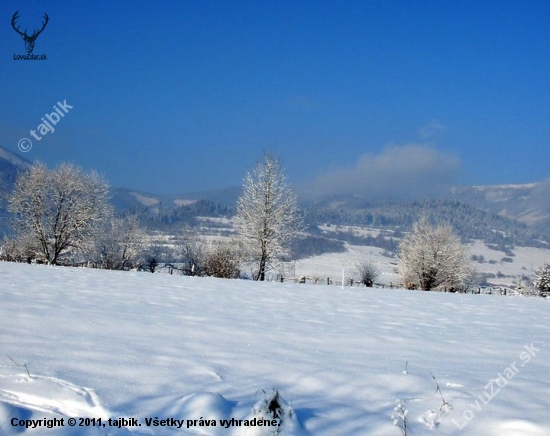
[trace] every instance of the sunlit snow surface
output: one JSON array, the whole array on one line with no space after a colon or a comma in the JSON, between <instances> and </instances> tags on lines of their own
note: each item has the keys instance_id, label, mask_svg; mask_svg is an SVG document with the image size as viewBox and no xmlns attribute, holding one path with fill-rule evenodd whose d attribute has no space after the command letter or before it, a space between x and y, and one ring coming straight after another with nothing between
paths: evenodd
<instances>
[{"instance_id":1,"label":"sunlit snow surface","mask_svg":"<svg viewBox=\"0 0 550 436\"><path fill-rule=\"evenodd\" d=\"M550 300L482 295L459 295L384 289L341 289L335 286L268 283L4 263L0 263L0 330L2 350L0 357L0 435L67 435L224 435L271 434L260 428L219 426L221 419L251 419L263 397L277 389L294 416L281 434L312 435L401 435L400 429L391 423L396 400L403 400L408 412L408 435L537 436L550 435ZM25 419L56 418L136 418L142 427L115 428L71 427L27 430L11 425L12 418ZM146 427L145 418L217 420L217 427ZM519 371L500 389L494 380L514 363ZM520 358L532 344L530 360ZM495 397L487 402L485 393L490 394L489 384ZM453 408L442 407L442 396Z\"/></svg>"}]
</instances>

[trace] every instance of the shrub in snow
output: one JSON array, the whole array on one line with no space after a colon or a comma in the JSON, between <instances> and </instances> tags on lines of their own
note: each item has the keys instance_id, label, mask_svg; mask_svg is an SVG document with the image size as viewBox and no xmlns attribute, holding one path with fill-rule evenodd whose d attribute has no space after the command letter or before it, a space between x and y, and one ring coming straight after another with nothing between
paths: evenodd
<instances>
[{"instance_id":1,"label":"shrub in snow","mask_svg":"<svg viewBox=\"0 0 550 436\"><path fill-rule=\"evenodd\" d=\"M28 235L23 234L9 238L5 235L0 248L0 260L4 261L32 263L36 258L36 253L40 250L34 238Z\"/></svg>"},{"instance_id":2,"label":"shrub in snow","mask_svg":"<svg viewBox=\"0 0 550 436\"><path fill-rule=\"evenodd\" d=\"M179 269L183 275L192 276L206 276L222 278L239 278L241 271L242 250L241 245L237 241L225 242L220 241L209 244L204 241L197 238L192 238L176 246L176 258L180 266Z\"/></svg>"},{"instance_id":3,"label":"shrub in snow","mask_svg":"<svg viewBox=\"0 0 550 436\"><path fill-rule=\"evenodd\" d=\"M236 243L215 242L208 250L206 250L204 262L204 274L207 276L222 278L238 278L241 272L240 268L241 260L240 252Z\"/></svg>"},{"instance_id":4,"label":"shrub in snow","mask_svg":"<svg viewBox=\"0 0 550 436\"><path fill-rule=\"evenodd\" d=\"M394 408L394 412L391 417L393 424L399 428L404 436L407 436L407 425L408 417L407 419L408 411L406 408L404 400L397 400Z\"/></svg>"},{"instance_id":5,"label":"shrub in snow","mask_svg":"<svg viewBox=\"0 0 550 436\"><path fill-rule=\"evenodd\" d=\"M448 413L452 408L451 404L448 403L444 398L439 385L434 375L430 372L431 375L433 379L436 384L436 389L435 393L439 393L441 397L442 404L439 409L436 415L436 423L439 418L439 417L444 415Z\"/></svg>"},{"instance_id":6,"label":"shrub in snow","mask_svg":"<svg viewBox=\"0 0 550 436\"><path fill-rule=\"evenodd\" d=\"M204 275L205 265L205 259L206 255L205 250L204 243L197 239L190 239L176 246L176 257L178 258L178 262L181 266L180 269L183 275L190 276L200 276Z\"/></svg>"},{"instance_id":7,"label":"shrub in snow","mask_svg":"<svg viewBox=\"0 0 550 436\"><path fill-rule=\"evenodd\" d=\"M527 277L524 276L518 280L518 283L515 290L516 290L516 295L532 296L540 294L539 293L539 291L532 285Z\"/></svg>"},{"instance_id":8,"label":"shrub in snow","mask_svg":"<svg viewBox=\"0 0 550 436\"><path fill-rule=\"evenodd\" d=\"M155 273L161 264L166 264L166 253L165 248L158 244L156 244L148 247L142 252L141 257L142 258L138 267L139 271L145 271Z\"/></svg>"},{"instance_id":9,"label":"shrub in snow","mask_svg":"<svg viewBox=\"0 0 550 436\"><path fill-rule=\"evenodd\" d=\"M296 435L300 433L299 425L293 408L280 395L277 389L271 393L267 395L264 391L264 397L255 404L253 408L253 418L269 420L276 420L278 423L278 427L265 427L249 428L255 433L246 433L253 434L258 436L262 435Z\"/></svg>"},{"instance_id":10,"label":"shrub in snow","mask_svg":"<svg viewBox=\"0 0 550 436\"><path fill-rule=\"evenodd\" d=\"M356 272L356 276L358 281L363 284L367 287L373 287L373 284L380 274L380 272L373 263L366 261L361 261L355 265Z\"/></svg>"},{"instance_id":11,"label":"shrub in snow","mask_svg":"<svg viewBox=\"0 0 550 436\"><path fill-rule=\"evenodd\" d=\"M438 393L441 399L441 406L437 409L432 409L427 411L418 417L418 421L426 425L428 428L433 429L439 425L439 420L450 412L453 408L451 404L447 402L444 398L438 382L434 375L430 371L430 374L436 385L436 389L434 393ZM403 435L407 436L408 432L411 431L408 418L409 412L406 407L406 400L397 399L395 402L395 406L391 418L393 425L398 427ZM408 374L407 367L406 367L402 374ZM417 400L422 398L413 398Z\"/></svg>"}]
</instances>

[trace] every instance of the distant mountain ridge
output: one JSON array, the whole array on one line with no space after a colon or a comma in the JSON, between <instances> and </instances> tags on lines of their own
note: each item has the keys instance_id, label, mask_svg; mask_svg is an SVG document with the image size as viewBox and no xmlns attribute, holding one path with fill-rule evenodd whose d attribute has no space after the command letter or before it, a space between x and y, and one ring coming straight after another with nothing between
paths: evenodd
<instances>
[{"instance_id":1,"label":"distant mountain ridge","mask_svg":"<svg viewBox=\"0 0 550 436\"><path fill-rule=\"evenodd\" d=\"M492 244L507 246L514 245L541 247L548 247L550 242L550 235L531 229L525 224L518 221L453 200L422 200L405 203L393 203L372 205L352 199L348 203L344 200L321 205L315 204L303 208L306 222L312 225L330 224L335 225L358 226L387 229L399 233L408 230L421 216L434 223L449 223L464 240L479 239Z\"/></svg>"},{"instance_id":2,"label":"distant mountain ridge","mask_svg":"<svg viewBox=\"0 0 550 436\"><path fill-rule=\"evenodd\" d=\"M199 192L177 195L159 195L137 190L122 188L111 188L112 201L116 209L120 211L130 209L136 209L147 210L153 214L172 211L179 207L192 205L200 200L206 200L222 206L230 208L234 207L241 192L241 187L233 187L231 188Z\"/></svg>"},{"instance_id":3,"label":"distant mountain ridge","mask_svg":"<svg viewBox=\"0 0 550 436\"><path fill-rule=\"evenodd\" d=\"M456 187L451 190L451 198L474 207L516 220L525 224L530 227L550 234L550 179L539 182L516 185L504 185L472 186Z\"/></svg>"},{"instance_id":4,"label":"distant mountain ridge","mask_svg":"<svg viewBox=\"0 0 550 436\"><path fill-rule=\"evenodd\" d=\"M28 168L31 164L31 162L12 152L4 147L0 146L0 165L10 164L17 167L21 167Z\"/></svg>"},{"instance_id":5,"label":"distant mountain ridge","mask_svg":"<svg viewBox=\"0 0 550 436\"><path fill-rule=\"evenodd\" d=\"M0 145L0 190L9 189L9 185L15 182L18 173L22 170L28 169L32 164L31 162L25 159L5 148Z\"/></svg>"},{"instance_id":6,"label":"distant mountain ridge","mask_svg":"<svg viewBox=\"0 0 550 436\"><path fill-rule=\"evenodd\" d=\"M550 179L544 181L517 185L464 186L452 188L446 200L437 201L421 200L404 204L372 204L364 199L351 197L301 204L307 220L316 225L324 221L337 224L372 225L383 227L403 228L421 214L426 214L435 219L441 219L452 223L465 237L472 238L485 234L485 238L506 241L505 237L491 236L491 232L509 236L516 243L534 245L550 241ZM233 213L242 188L232 188L175 195L160 195L132 189L111 188L112 201L118 213L133 212L160 218L175 225L182 219L188 220L193 214L208 213L226 216ZM28 160L0 146L0 233L5 231L7 222L6 197L13 187L18 173L33 165Z\"/></svg>"},{"instance_id":7,"label":"distant mountain ridge","mask_svg":"<svg viewBox=\"0 0 550 436\"><path fill-rule=\"evenodd\" d=\"M7 197L15 182L20 171L27 169L32 165L29 161L21 157L7 149L1 146L0 147L0 237L7 232L8 228Z\"/></svg>"}]
</instances>

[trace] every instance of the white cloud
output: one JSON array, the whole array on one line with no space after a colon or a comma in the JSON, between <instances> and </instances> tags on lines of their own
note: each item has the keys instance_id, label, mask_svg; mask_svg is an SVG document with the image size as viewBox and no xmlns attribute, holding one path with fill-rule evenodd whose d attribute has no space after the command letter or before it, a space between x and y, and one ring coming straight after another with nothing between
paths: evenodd
<instances>
[{"instance_id":1,"label":"white cloud","mask_svg":"<svg viewBox=\"0 0 550 436\"><path fill-rule=\"evenodd\" d=\"M436 197L447 191L459 174L461 163L457 157L422 144L409 144L401 146L387 146L378 156L369 153L362 155L354 166L340 169L320 176L312 182L304 186L299 190L301 197L312 200L326 197L351 196L355 195L374 201L384 200L397 201Z\"/></svg>"}]
</instances>

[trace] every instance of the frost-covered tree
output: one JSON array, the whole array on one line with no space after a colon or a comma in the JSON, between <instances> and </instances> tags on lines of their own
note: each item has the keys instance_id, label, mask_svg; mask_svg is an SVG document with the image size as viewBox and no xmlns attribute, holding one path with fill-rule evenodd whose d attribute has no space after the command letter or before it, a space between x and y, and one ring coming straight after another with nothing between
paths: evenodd
<instances>
[{"instance_id":1,"label":"frost-covered tree","mask_svg":"<svg viewBox=\"0 0 550 436\"><path fill-rule=\"evenodd\" d=\"M5 236L0 247L0 260L6 261L31 263L33 259L35 259L38 248L35 239L29 237L25 235L20 235L10 238Z\"/></svg>"},{"instance_id":2,"label":"frost-covered tree","mask_svg":"<svg viewBox=\"0 0 550 436\"><path fill-rule=\"evenodd\" d=\"M518 278L518 283L516 287L516 290L519 294L524 295L528 295L530 294L530 290L528 288L525 284L523 278L519 277L521 278Z\"/></svg>"},{"instance_id":3,"label":"frost-covered tree","mask_svg":"<svg viewBox=\"0 0 550 436\"><path fill-rule=\"evenodd\" d=\"M427 221L423 219L413 225L412 231L403 238L399 247L398 262L399 273L406 287L415 289L430 290L444 287L450 290L457 290L468 278L473 273L465 250L458 237L454 233L451 227L447 225L433 227Z\"/></svg>"},{"instance_id":4,"label":"frost-covered tree","mask_svg":"<svg viewBox=\"0 0 550 436\"><path fill-rule=\"evenodd\" d=\"M136 216L129 216L124 218L113 218L106 223L100 233L96 238L93 245L92 260L102 268L116 270L127 270L136 267L140 264L140 257L146 244L146 236L145 231L141 226Z\"/></svg>"},{"instance_id":5,"label":"frost-covered tree","mask_svg":"<svg viewBox=\"0 0 550 436\"><path fill-rule=\"evenodd\" d=\"M140 270L155 273L159 266L166 264L167 254L167 248L159 244L151 244L146 248L142 254L142 258L140 262Z\"/></svg>"},{"instance_id":6,"label":"frost-covered tree","mask_svg":"<svg viewBox=\"0 0 550 436\"><path fill-rule=\"evenodd\" d=\"M544 264L540 267L539 267L535 273L536 274L536 278L533 283L534 287L538 290L540 295L545 296L550 295L550 265Z\"/></svg>"},{"instance_id":7,"label":"frost-covered tree","mask_svg":"<svg viewBox=\"0 0 550 436\"><path fill-rule=\"evenodd\" d=\"M49 170L42 164L36 164L20 175L16 181L14 190L9 199L9 209L13 216L13 227L18 237L27 240L36 250L34 258L56 265L64 255L81 250L93 240L105 219L111 215L111 208L108 202L109 189L107 183L95 172L86 173L72 164L62 164L54 170Z\"/></svg>"},{"instance_id":8,"label":"frost-covered tree","mask_svg":"<svg viewBox=\"0 0 550 436\"><path fill-rule=\"evenodd\" d=\"M302 219L297 206L297 199L290 187L286 184L284 172L280 165L277 157L270 155L265 155L263 162L257 165L252 174L248 173L244 180L243 191L237 203L236 228L243 242L246 255L254 265L254 279L261 281L265 280L266 271L285 253L291 241L297 237L302 228Z\"/></svg>"},{"instance_id":9,"label":"frost-covered tree","mask_svg":"<svg viewBox=\"0 0 550 436\"><path fill-rule=\"evenodd\" d=\"M192 276L203 276L205 271L206 255L205 243L197 238L190 238L181 243L177 244L175 249L176 253L176 257L180 266L179 268L183 275Z\"/></svg>"},{"instance_id":10,"label":"frost-covered tree","mask_svg":"<svg viewBox=\"0 0 550 436\"><path fill-rule=\"evenodd\" d=\"M476 269L473 265L469 265L468 269L464 272L464 276L460 283L455 287L451 289L461 293L472 293L477 291L483 279Z\"/></svg>"}]
</instances>

